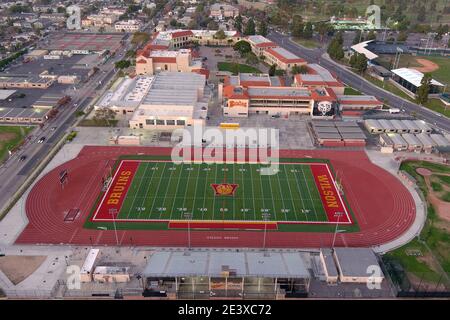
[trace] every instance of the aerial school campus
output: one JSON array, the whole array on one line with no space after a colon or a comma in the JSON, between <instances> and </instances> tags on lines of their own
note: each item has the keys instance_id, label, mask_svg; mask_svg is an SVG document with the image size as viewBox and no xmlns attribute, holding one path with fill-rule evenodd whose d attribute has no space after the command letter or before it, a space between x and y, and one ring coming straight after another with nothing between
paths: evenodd
<instances>
[{"instance_id":1,"label":"aerial school campus","mask_svg":"<svg viewBox=\"0 0 450 320\"><path fill-rule=\"evenodd\" d=\"M440 45L450 38L444 31L436 39L435 58L421 59L424 70L404 65L433 43L412 45L362 39L374 32L370 20L333 17L327 24L330 30L322 34L319 23L315 24L309 40L303 39L309 26L294 15L285 28L272 17L270 25L254 21L263 12L287 14L282 2L276 5L260 1L263 10L246 3L242 4L163 0L142 4L142 10L105 4L102 8L84 8L81 26L75 30L54 31L36 40L29 53L1 73L0 123L0 147L6 156L0 167L0 256L0 298L79 299L270 299L275 300L317 298L332 299L423 297L445 298L450 295L448 257L450 121L446 118L448 99L445 74L449 49ZM336 45L345 50L344 58L337 58ZM427 61L437 61L431 71L425 68ZM377 36L385 38L387 31L378 27ZM76 281L72 284L69 270L76 270ZM200 22L197 10L209 18ZM355 35L352 22L362 29ZM349 45L349 35L358 40ZM321 46L306 49L312 42ZM20 140L15 146L8 144L15 139Z\"/></svg>"}]
</instances>

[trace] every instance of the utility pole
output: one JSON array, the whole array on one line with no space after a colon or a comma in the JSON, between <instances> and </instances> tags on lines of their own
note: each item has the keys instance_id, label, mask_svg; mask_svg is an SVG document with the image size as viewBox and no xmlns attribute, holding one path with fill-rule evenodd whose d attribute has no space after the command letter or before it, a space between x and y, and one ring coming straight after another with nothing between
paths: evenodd
<instances>
[{"instance_id":1,"label":"utility pole","mask_svg":"<svg viewBox=\"0 0 450 320\"><path fill-rule=\"evenodd\" d=\"M110 215L111 214L113 222L114 229L116 242L116 245L119 246L119 243L118 238L116 225L115 218L115 214L117 213L117 209L113 208L110 208L109 211Z\"/></svg>"},{"instance_id":2,"label":"utility pole","mask_svg":"<svg viewBox=\"0 0 450 320\"><path fill-rule=\"evenodd\" d=\"M343 212L337 212L336 211L335 216L337 216L337 220L335 229L333 239L332 246L333 251L334 249L334 248L336 237L338 231L338 227L340 219L340 218L343 214Z\"/></svg>"}]
</instances>

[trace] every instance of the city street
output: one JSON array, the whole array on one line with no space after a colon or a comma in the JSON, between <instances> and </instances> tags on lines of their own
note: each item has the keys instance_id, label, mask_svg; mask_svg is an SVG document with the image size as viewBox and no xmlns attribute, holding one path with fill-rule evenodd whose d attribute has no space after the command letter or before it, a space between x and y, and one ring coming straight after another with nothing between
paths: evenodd
<instances>
[{"instance_id":1,"label":"city street","mask_svg":"<svg viewBox=\"0 0 450 320\"><path fill-rule=\"evenodd\" d=\"M450 131L450 120L442 115L404 99L374 85L363 78L348 70L344 67L326 57L326 50L322 49L307 49L291 41L289 35L284 35L273 30L267 37L272 41L305 59L310 63L317 63L335 73L342 82L366 94L375 96L379 99L383 99L388 104L393 107L405 109L408 114L412 114L414 112L417 118L424 120L437 127L446 131Z\"/></svg>"}]
</instances>

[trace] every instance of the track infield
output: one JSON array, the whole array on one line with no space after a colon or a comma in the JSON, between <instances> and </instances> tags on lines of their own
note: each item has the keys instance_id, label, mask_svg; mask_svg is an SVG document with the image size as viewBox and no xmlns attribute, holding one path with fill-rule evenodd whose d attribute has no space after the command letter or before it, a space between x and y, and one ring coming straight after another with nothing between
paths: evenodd
<instances>
[{"instance_id":1,"label":"track infield","mask_svg":"<svg viewBox=\"0 0 450 320\"><path fill-rule=\"evenodd\" d=\"M117 223L122 228L131 223L149 223L166 225L169 229L185 228L189 227L197 229L243 229L252 230L265 229L276 230L281 225L311 224L322 225L333 224L352 225L354 220L334 178L328 162L320 159L315 160L289 159L280 162L278 173L271 175L261 175L260 168L268 165L245 163L192 163L176 164L168 160L142 159L121 159L116 165L106 191L101 193L88 223L98 227L102 223Z\"/></svg>"}]
</instances>

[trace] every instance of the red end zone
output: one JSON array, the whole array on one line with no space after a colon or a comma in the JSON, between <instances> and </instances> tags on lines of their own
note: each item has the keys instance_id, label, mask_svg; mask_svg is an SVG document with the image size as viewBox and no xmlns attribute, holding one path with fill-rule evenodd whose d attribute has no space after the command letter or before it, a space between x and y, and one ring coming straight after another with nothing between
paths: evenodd
<instances>
[{"instance_id":1,"label":"red end zone","mask_svg":"<svg viewBox=\"0 0 450 320\"><path fill-rule=\"evenodd\" d=\"M333 178L329 169L328 165L324 164L312 164L310 167L314 177L315 183L320 195L324 209L326 213L328 218L328 222L338 222L344 224L351 224L352 222L351 218L340 194L337 189L336 184Z\"/></svg>"},{"instance_id":2,"label":"red end zone","mask_svg":"<svg viewBox=\"0 0 450 320\"><path fill-rule=\"evenodd\" d=\"M139 161L121 161L119 166L107 191L103 197L95 213L92 218L92 221L111 221L112 219L116 219L119 213L123 202L126 196L129 186L130 186L136 171L139 166Z\"/></svg>"}]
</instances>

